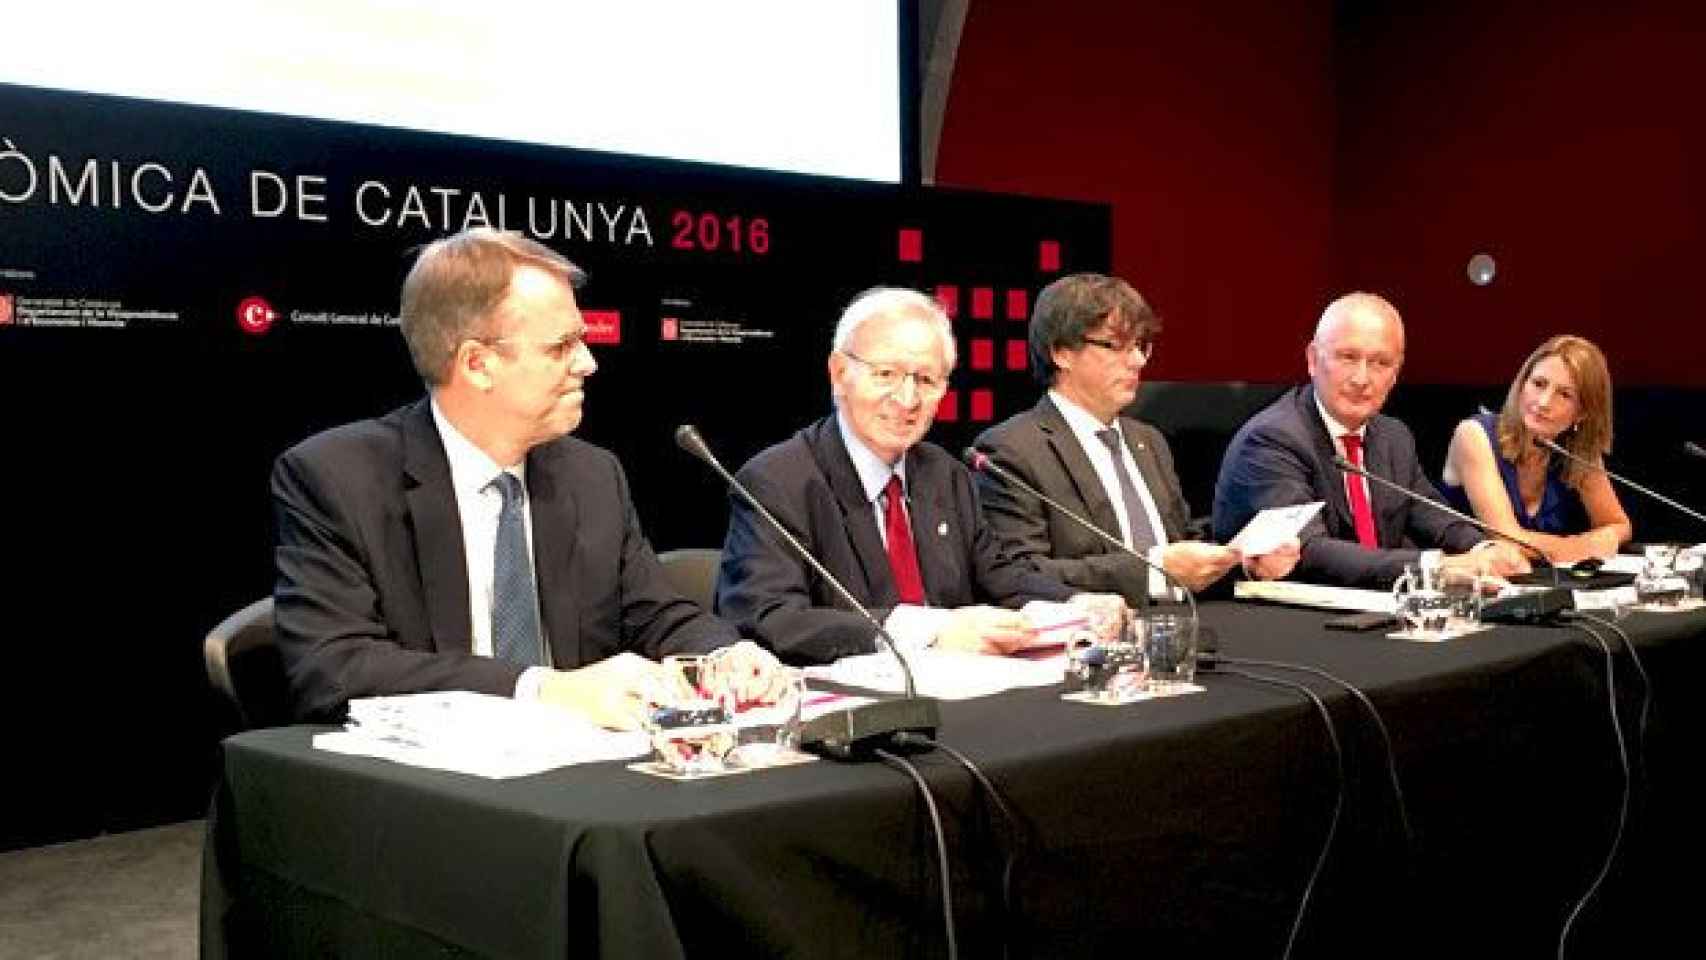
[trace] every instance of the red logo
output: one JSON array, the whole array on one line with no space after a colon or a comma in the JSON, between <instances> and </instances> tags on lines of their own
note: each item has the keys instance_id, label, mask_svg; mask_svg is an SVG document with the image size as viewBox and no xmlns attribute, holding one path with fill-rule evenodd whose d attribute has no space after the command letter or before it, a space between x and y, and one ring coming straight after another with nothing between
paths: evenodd
<instances>
[{"instance_id":1,"label":"red logo","mask_svg":"<svg viewBox=\"0 0 1706 960\"><path fill-rule=\"evenodd\" d=\"M264 335L277 320L278 315L269 302L259 296L252 296L241 300L236 309L236 317L239 327L246 333L253 335Z\"/></svg>"},{"instance_id":2,"label":"red logo","mask_svg":"<svg viewBox=\"0 0 1706 960\"><path fill-rule=\"evenodd\" d=\"M14 295L9 293L0 293L0 326L12 325L14 321Z\"/></svg>"},{"instance_id":3,"label":"red logo","mask_svg":"<svg viewBox=\"0 0 1706 960\"><path fill-rule=\"evenodd\" d=\"M585 326L584 341L591 345L618 345L621 341L621 312L616 310L583 310L582 315Z\"/></svg>"},{"instance_id":4,"label":"red logo","mask_svg":"<svg viewBox=\"0 0 1706 960\"><path fill-rule=\"evenodd\" d=\"M676 340L679 336L679 319L672 317L666 317L662 319L661 328L661 339L666 340Z\"/></svg>"}]
</instances>

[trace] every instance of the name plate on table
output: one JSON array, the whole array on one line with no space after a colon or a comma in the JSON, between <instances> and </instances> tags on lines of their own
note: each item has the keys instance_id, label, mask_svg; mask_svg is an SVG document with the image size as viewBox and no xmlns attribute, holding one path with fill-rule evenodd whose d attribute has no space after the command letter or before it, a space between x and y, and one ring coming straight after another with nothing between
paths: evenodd
<instances>
[{"instance_id":1,"label":"name plate on table","mask_svg":"<svg viewBox=\"0 0 1706 960\"><path fill-rule=\"evenodd\" d=\"M1239 581L1234 586L1234 598L1265 601L1330 610L1395 614L1395 601L1391 592L1294 582L1281 580L1277 581Z\"/></svg>"}]
</instances>

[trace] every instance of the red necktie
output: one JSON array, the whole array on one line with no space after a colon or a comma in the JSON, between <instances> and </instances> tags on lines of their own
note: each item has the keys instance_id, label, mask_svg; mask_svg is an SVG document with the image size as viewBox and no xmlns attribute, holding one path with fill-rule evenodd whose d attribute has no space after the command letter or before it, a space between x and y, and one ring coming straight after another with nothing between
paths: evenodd
<instances>
[{"instance_id":1,"label":"red necktie","mask_svg":"<svg viewBox=\"0 0 1706 960\"><path fill-rule=\"evenodd\" d=\"M892 474L884 493L886 500L885 520L888 558L900 603L925 604L925 594L902 492L899 474Z\"/></svg>"},{"instance_id":2,"label":"red necktie","mask_svg":"<svg viewBox=\"0 0 1706 960\"><path fill-rule=\"evenodd\" d=\"M1353 515L1358 539L1362 546L1371 549L1378 548L1378 539L1373 515L1362 478L1346 472L1347 492ZM1341 437L1349 463L1363 469L1362 447L1363 438L1354 434L1346 434Z\"/></svg>"}]
</instances>

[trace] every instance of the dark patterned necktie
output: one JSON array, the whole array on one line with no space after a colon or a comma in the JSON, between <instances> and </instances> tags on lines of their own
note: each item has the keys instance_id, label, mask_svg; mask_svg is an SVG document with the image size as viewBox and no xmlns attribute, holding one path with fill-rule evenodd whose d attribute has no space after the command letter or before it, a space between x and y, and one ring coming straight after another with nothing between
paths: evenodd
<instances>
[{"instance_id":1,"label":"dark patterned necktie","mask_svg":"<svg viewBox=\"0 0 1706 960\"><path fill-rule=\"evenodd\" d=\"M1113 459L1115 471L1120 487L1120 494L1125 507L1130 533L1130 547L1141 552L1157 544L1159 540L1131 476L1126 468L1121 437L1118 431L1110 427L1097 432L1096 436L1107 448Z\"/></svg>"},{"instance_id":2,"label":"dark patterned necktie","mask_svg":"<svg viewBox=\"0 0 1706 960\"><path fill-rule=\"evenodd\" d=\"M540 633L538 615L538 601L528 552L524 513L526 505L520 481L512 474L503 471L494 482L503 498L495 542L492 614L492 640L494 657L526 667L540 665Z\"/></svg>"}]
</instances>

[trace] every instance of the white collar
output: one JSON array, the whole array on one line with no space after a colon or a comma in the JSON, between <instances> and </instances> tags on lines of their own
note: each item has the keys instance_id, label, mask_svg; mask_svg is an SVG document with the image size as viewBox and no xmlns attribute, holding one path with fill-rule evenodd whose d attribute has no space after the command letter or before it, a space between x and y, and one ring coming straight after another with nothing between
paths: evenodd
<instances>
[{"instance_id":1,"label":"white collar","mask_svg":"<svg viewBox=\"0 0 1706 960\"><path fill-rule=\"evenodd\" d=\"M890 476L897 474L901 476L903 492L906 488L905 459L904 453L892 467L875 454L852 430L839 408L836 415L838 429L858 475L868 502L874 502L885 491Z\"/></svg>"},{"instance_id":2,"label":"white collar","mask_svg":"<svg viewBox=\"0 0 1706 960\"><path fill-rule=\"evenodd\" d=\"M1347 435L1354 435L1361 439L1365 437L1367 426L1367 422L1360 428L1353 430L1348 428L1331 416L1320 400L1318 394L1312 397L1320 416L1329 433L1330 437L1336 441Z\"/></svg>"},{"instance_id":3,"label":"white collar","mask_svg":"<svg viewBox=\"0 0 1706 960\"><path fill-rule=\"evenodd\" d=\"M465 497L477 497L482 495L500 473L508 472L521 481L525 491L525 459L508 469L502 468L488 455L451 424L434 397L429 405L450 467L452 483L460 502Z\"/></svg>"}]
</instances>

